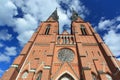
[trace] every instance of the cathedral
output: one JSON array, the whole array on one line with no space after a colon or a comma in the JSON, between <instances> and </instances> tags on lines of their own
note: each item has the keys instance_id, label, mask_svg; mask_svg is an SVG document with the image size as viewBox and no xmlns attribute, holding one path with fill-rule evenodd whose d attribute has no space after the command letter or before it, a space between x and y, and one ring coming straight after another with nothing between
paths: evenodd
<instances>
[{"instance_id":1,"label":"cathedral","mask_svg":"<svg viewBox=\"0 0 120 80\"><path fill-rule=\"evenodd\" d=\"M46 21L41 22L37 29L33 34L31 38L25 45L18 57L15 59L13 63L7 71L3 75L1 80L120 80L120 63L111 52L108 47L103 41L99 35L100 34L96 33L92 26L91 26L89 22L87 22L82 19L81 18L76 11L72 11L70 26L71 30L69 34L65 29L60 35L59 30L59 18L56 9L49 17Z\"/></svg>"}]
</instances>

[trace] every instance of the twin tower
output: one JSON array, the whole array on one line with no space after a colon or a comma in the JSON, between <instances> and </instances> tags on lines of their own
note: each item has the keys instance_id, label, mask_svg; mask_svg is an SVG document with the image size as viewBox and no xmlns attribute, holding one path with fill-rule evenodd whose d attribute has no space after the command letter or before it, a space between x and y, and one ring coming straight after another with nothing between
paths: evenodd
<instances>
[{"instance_id":1,"label":"twin tower","mask_svg":"<svg viewBox=\"0 0 120 80\"><path fill-rule=\"evenodd\" d=\"M10 68L5 72L2 78L2 80L120 80L120 62L116 60L116 59L113 55L109 49L100 37L94 30L91 26L89 22L86 22L81 19L77 13L73 10L71 20L71 31L70 35L67 31L63 31L63 34L59 34L59 25L57 11L56 9L52 14L46 21L42 22L41 23L38 28L34 33L30 40L26 44L20 54L14 61Z\"/></svg>"}]
</instances>

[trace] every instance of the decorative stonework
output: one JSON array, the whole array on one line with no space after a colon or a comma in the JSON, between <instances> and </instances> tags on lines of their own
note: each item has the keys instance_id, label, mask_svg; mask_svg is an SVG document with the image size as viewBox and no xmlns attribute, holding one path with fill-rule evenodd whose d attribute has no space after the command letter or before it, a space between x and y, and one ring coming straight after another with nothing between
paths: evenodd
<instances>
[{"instance_id":1,"label":"decorative stonework","mask_svg":"<svg viewBox=\"0 0 120 80\"><path fill-rule=\"evenodd\" d=\"M16 68L18 68L18 64L12 64L11 67Z\"/></svg>"},{"instance_id":2,"label":"decorative stonework","mask_svg":"<svg viewBox=\"0 0 120 80\"><path fill-rule=\"evenodd\" d=\"M50 66L44 66L44 69L50 69L52 67Z\"/></svg>"},{"instance_id":3,"label":"decorative stonework","mask_svg":"<svg viewBox=\"0 0 120 80\"><path fill-rule=\"evenodd\" d=\"M72 50L68 49L61 49L58 54L58 59L64 62L71 62L73 60L74 56L74 54Z\"/></svg>"},{"instance_id":4,"label":"decorative stonework","mask_svg":"<svg viewBox=\"0 0 120 80\"><path fill-rule=\"evenodd\" d=\"M76 44L74 36L70 35L59 35L57 36L57 40L56 44L61 45L72 45Z\"/></svg>"},{"instance_id":5,"label":"decorative stonework","mask_svg":"<svg viewBox=\"0 0 120 80\"><path fill-rule=\"evenodd\" d=\"M29 72L35 72L37 70L35 69L30 69Z\"/></svg>"}]
</instances>

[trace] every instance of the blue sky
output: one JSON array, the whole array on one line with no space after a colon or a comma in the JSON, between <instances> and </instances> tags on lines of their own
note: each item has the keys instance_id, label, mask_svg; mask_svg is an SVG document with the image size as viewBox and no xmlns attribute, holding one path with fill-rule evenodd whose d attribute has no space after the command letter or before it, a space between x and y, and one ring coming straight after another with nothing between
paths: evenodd
<instances>
[{"instance_id":1,"label":"blue sky","mask_svg":"<svg viewBox=\"0 0 120 80\"><path fill-rule=\"evenodd\" d=\"M100 35L104 41L109 47L115 56L120 60L120 15L120 4L119 6L120 0L45 0L18 0L0 0L0 78L6 69L7 70L10 66L15 58L16 57L18 56L25 43L27 42L40 23L40 21L45 21L57 7L58 8L58 12L60 25L60 32L62 32L63 28L63 26L69 30L70 26L71 25L67 23L70 23L71 9L74 8L78 13L85 21L89 21L94 28Z\"/></svg>"}]
</instances>

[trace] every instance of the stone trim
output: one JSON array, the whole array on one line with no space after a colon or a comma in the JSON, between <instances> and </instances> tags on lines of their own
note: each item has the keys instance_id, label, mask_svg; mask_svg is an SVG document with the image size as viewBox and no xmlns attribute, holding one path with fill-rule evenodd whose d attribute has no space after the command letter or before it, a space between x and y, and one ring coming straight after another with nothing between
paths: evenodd
<instances>
[{"instance_id":1,"label":"stone trim","mask_svg":"<svg viewBox=\"0 0 120 80\"><path fill-rule=\"evenodd\" d=\"M97 58L93 58L94 62L95 61L99 60Z\"/></svg>"},{"instance_id":2,"label":"stone trim","mask_svg":"<svg viewBox=\"0 0 120 80\"><path fill-rule=\"evenodd\" d=\"M37 42L33 45L38 46L49 46L51 44L49 44L37 43Z\"/></svg>"},{"instance_id":3,"label":"stone trim","mask_svg":"<svg viewBox=\"0 0 120 80\"><path fill-rule=\"evenodd\" d=\"M98 70L98 73L101 74L107 74L102 70Z\"/></svg>"},{"instance_id":4,"label":"stone trim","mask_svg":"<svg viewBox=\"0 0 120 80\"><path fill-rule=\"evenodd\" d=\"M37 70L35 69L30 69L29 72L35 72Z\"/></svg>"},{"instance_id":5,"label":"stone trim","mask_svg":"<svg viewBox=\"0 0 120 80\"><path fill-rule=\"evenodd\" d=\"M89 34L85 35L79 34L79 36L93 36L93 34Z\"/></svg>"},{"instance_id":6,"label":"stone trim","mask_svg":"<svg viewBox=\"0 0 120 80\"><path fill-rule=\"evenodd\" d=\"M91 70L91 68L87 67L82 67L83 70Z\"/></svg>"},{"instance_id":7,"label":"stone trim","mask_svg":"<svg viewBox=\"0 0 120 80\"><path fill-rule=\"evenodd\" d=\"M56 44L56 46L75 46L76 44L77 43L73 44Z\"/></svg>"},{"instance_id":8,"label":"stone trim","mask_svg":"<svg viewBox=\"0 0 120 80\"><path fill-rule=\"evenodd\" d=\"M45 69L51 69L51 66L49 66L45 65L44 68Z\"/></svg>"},{"instance_id":9,"label":"stone trim","mask_svg":"<svg viewBox=\"0 0 120 80\"><path fill-rule=\"evenodd\" d=\"M83 46L98 46L98 44L96 43L82 43Z\"/></svg>"},{"instance_id":10,"label":"stone trim","mask_svg":"<svg viewBox=\"0 0 120 80\"><path fill-rule=\"evenodd\" d=\"M18 64L12 64L11 67L14 68L18 68Z\"/></svg>"},{"instance_id":11,"label":"stone trim","mask_svg":"<svg viewBox=\"0 0 120 80\"><path fill-rule=\"evenodd\" d=\"M80 57L86 57L86 55L80 55Z\"/></svg>"}]
</instances>

